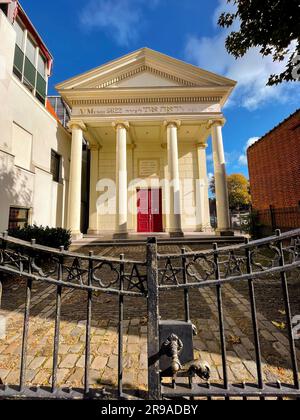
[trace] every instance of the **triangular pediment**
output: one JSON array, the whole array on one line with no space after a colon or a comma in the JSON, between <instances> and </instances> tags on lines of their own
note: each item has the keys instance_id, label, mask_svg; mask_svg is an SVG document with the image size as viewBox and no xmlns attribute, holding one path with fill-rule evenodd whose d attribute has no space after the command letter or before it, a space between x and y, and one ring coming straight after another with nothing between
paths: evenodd
<instances>
[{"instance_id":1,"label":"triangular pediment","mask_svg":"<svg viewBox=\"0 0 300 420\"><path fill-rule=\"evenodd\" d=\"M150 71L142 71L137 74L133 76L119 81L110 85L111 88L132 88L155 87L176 87L185 85L184 80L175 80L168 77L161 76L160 74L156 74Z\"/></svg>"},{"instance_id":2,"label":"triangular pediment","mask_svg":"<svg viewBox=\"0 0 300 420\"><path fill-rule=\"evenodd\" d=\"M81 85L82 88L98 89L111 88L130 88L171 87L190 86L194 86L194 83L177 76L149 66L143 65L141 66L132 68L125 72L121 72L117 74L114 74L109 78L104 79L101 77L88 82Z\"/></svg>"},{"instance_id":3,"label":"triangular pediment","mask_svg":"<svg viewBox=\"0 0 300 420\"><path fill-rule=\"evenodd\" d=\"M60 91L84 89L104 89L157 88L199 87L210 88L231 87L235 86L235 82L224 77L208 72L197 67L167 56L147 48L144 48L119 59L118 59L57 85L57 89Z\"/></svg>"}]
</instances>

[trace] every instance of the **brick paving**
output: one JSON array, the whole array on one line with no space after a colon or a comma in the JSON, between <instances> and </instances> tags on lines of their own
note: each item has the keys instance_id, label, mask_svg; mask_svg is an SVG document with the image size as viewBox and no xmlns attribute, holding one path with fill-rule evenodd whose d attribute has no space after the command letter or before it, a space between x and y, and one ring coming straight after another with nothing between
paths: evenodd
<instances>
[{"instance_id":1,"label":"brick paving","mask_svg":"<svg viewBox=\"0 0 300 420\"><path fill-rule=\"evenodd\" d=\"M229 380L235 382L256 382L256 368L250 307L245 287L227 284L223 289L226 340L227 344ZM56 288L47 284L34 283L32 299L29 333L26 381L27 385L49 385L51 379L55 308L56 302ZM91 344L91 386L96 387L115 388L117 383L118 351L117 321L118 317L118 302L116 297L102 294L95 294L93 298L93 314ZM62 302L58 373L58 386L82 387L84 370L86 291L63 290ZM24 307L25 283L21 280L6 279L3 283L3 295L0 316L6 323L6 335L0 339L0 378L3 383L13 385L18 384ZM142 298L131 298L125 297L124 350L124 383L127 388L143 390L147 389L147 334L146 301ZM218 320L218 312L215 289L206 288L190 294L191 317L198 330L198 335L194 340L195 357L207 360L212 368L212 381L221 382L223 377ZM259 305L258 317L262 350L264 380L269 381L279 380L292 384L292 375L286 330L280 330L271 322L279 316L276 307L266 309ZM182 292L162 293L160 308L162 319L183 319L184 308ZM128 258L142 260L145 256L145 246L93 249L95 253L115 257L122 253ZM174 245L160 247L160 253L177 253L181 250ZM273 289L265 287L261 293L271 295ZM300 345L296 342L298 359L300 359ZM275 296L275 301L280 303L280 298ZM90 250L85 247L84 252Z\"/></svg>"}]
</instances>

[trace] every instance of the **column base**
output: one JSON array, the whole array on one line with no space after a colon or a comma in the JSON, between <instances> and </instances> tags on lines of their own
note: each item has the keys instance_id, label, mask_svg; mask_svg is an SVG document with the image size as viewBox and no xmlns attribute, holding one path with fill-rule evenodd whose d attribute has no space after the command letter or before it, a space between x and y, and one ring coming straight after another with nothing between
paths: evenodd
<instances>
[{"instance_id":1,"label":"column base","mask_svg":"<svg viewBox=\"0 0 300 420\"><path fill-rule=\"evenodd\" d=\"M172 238L183 238L185 236L184 233L185 232L179 231L174 231L176 232L172 231L172 232L169 231L168 233L171 239Z\"/></svg>"},{"instance_id":2,"label":"column base","mask_svg":"<svg viewBox=\"0 0 300 420\"><path fill-rule=\"evenodd\" d=\"M213 228L210 226L204 226L200 225L202 226L197 226L196 230L193 232L199 233L197 232L201 233L204 233L211 234L215 232Z\"/></svg>"},{"instance_id":3,"label":"column base","mask_svg":"<svg viewBox=\"0 0 300 420\"><path fill-rule=\"evenodd\" d=\"M223 229L217 229L216 231L216 235L223 237L228 236L233 236L235 235L234 231Z\"/></svg>"},{"instance_id":4,"label":"column base","mask_svg":"<svg viewBox=\"0 0 300 420\"><path fill-rule=\"evenodd\" d=\"M99 230L89 229L87 232L88 235L95 236L99 236L101 232Z\"/></svg>"},{"instance_id":5,"label":"column base","mask_svg":"<svg viewBox=\"0 0 300 420\"><path fill-rule=\"evenodd\" d=\"M77 241L83 238L83 234L80 232L71 232L71 240L73 241Z\"/></svg>"},{"instance_id":6,"label":"column base","mask_svg":"<svg viewBox=\"0 0 300 420\"><path fill-rule=\"evenodd\" d=\"M129 236L128 232L123 232L125 233L114 233L113 235L113 239L119 240L119 239L123 240L121 239L128 239Z\"/></svg>"}]
</instances>

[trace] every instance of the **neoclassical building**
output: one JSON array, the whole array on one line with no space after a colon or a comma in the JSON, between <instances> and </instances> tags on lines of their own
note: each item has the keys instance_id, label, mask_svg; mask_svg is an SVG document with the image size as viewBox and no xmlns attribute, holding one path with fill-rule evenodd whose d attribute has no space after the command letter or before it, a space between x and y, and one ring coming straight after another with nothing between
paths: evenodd
<instances>
[{"instance_id":1,"label":"neoclassical building","mask_svg":"<svg viewBox=\"0 0 300 420\"><path fill-rule=\"evenodd\" d=\"M91 156L90 161L89 235L112 234L117 238L122 238L133 232L149 233L154 232L167 232L172 236L181 236L186 232L209 232L211 228L210 222L206 148L210 135L212 139L218 222L218 233L229 234L230 224L222 128L225 120L221 110L235 86L236 82L146 48L137 51L59 84L56 88L71 110L70 129L72 133L69 184L68 226L76 238L81 237L80 224L81 217L82 151L83 138L87 141Z\"/></svg>"}]
</instances>

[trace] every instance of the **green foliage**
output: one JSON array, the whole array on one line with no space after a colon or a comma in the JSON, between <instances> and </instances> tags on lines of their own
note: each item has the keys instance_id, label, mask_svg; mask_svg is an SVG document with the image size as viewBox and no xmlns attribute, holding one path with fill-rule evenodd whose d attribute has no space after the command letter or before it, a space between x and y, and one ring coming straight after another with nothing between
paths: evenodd
<instances>
[{"instance_id":1,"label":"green foliage","mask_svg":"<svg viewBox=\"0 0 300 420\"><path fill-rule=\"evenodd\" d=\"M71 232L65 229L59 228L52 228L33 225L34 226L27 226L23 228L11 229L8 231L8 235L28 242L35 238L37 244L49 247L58 249L59 247L64 246L65 250L68 250L71 244Z\"/></svg>"},{"instance_id":2,"label":"green foliage","mask_svg":"<svg viewBox=\"0 0 300 420\"><path fill-rule=\"evenodd\" d=\"M227 180L229 199L229 205L232 210L236 209L240 209L247 208L251 205L252 200L251 200L249 180L242 174L233 174L229 176L228 175ZM213 176L210 183L210 190L215 196L215 180Z\"/></svg>"},{"instance_id":3,"label":"green foliage","mask_svg":"<svg viewBox=\"0 0 300 420\"><path fill-rule=\"evenodd\" d=\"M226 39L226 50L236 58L244 57L249 49L258 47L262 56L272 56L273 61L281 62L287 59L287 65L284 71L280 74L271 74L267 85L275 85L287 81L295 81L293 74L296 65L299 60L297 58L300 54L300 13L299 0L228 0L228 3L233 3L236 7L236 13L222 13L219 19L219 25L224 28L237 27L238 24L238 30L233 30ZM291 43L296 48L295 51L291 51Z\"/></svg>"},{"instance_id":4,"label":"green foliage","mask_svg":"<svg viewBox=\"0 0 300 420\"><path fill-rule=\"evenodd\" d=\"M245 232L249 234L254 239L259 239L261 236L262 229L263 225L259 222L259 218L257 212L253 211L252 211L247 218L243 218L242 229Z\"/></svg>"},{"instance_id":5,"label":"green foliage","mask_svg":"<svg viewBox=\"0 0 300 420\"><path fill-rule=\"evenodd\" d=\"M249 182L245 176L241 174L233 174L227 177L229 197L230 209L236 209L248 207L251 203L250 187Z\"/></svg>"}]
</instances>

